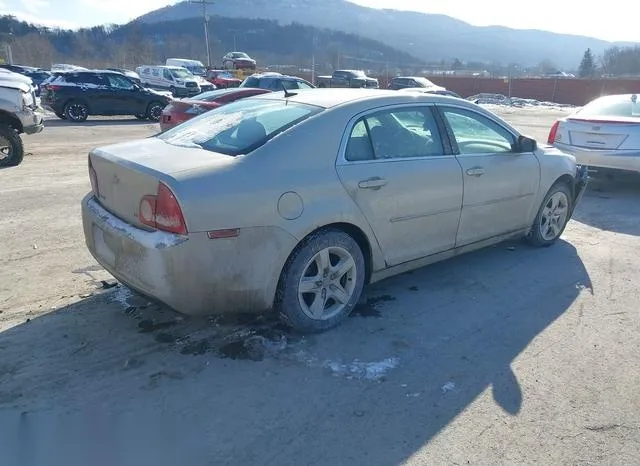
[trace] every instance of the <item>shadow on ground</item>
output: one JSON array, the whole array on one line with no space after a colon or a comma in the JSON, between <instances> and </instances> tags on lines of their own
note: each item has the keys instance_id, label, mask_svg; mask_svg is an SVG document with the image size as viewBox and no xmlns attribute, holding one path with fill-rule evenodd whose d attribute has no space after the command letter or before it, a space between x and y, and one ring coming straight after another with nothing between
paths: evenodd
<instances>
[{"instance_id":1,"label":"shadow on ground","mask_svg":"<svg viewBox=\"0 0 640 466\"><path fill-rule=\"evenodd\" d=\"M0 334L0 417L9 435L0 440L3 452L11 452L17 464L77 465L96 464L95 457L107 464L252 464L275 465L324 464L398 464L417 452L489 387L498 407L516 417L526 397L510 364L532 341L569 308L582 290L591 288L590 279L573 245L562 241L551 248L535 250L520 243L504 244L384 281L369 288L357 313L338 329L319 336L303 337L291 334L269 318L234 321L218 319L186 319L117 287L68 307L40 316Z\"/></svg>"},{"instance_id":2,"label":"shadow on ground","mask_svg":"<svg viewBox=\"0 0 640 466\"><path fill-rule=\"evenodd\" d=\"M640 174L619 172L608 172L603 171L591 175L588 189L584 199L579 205L573 216L573 219L585 224L604 230L631 235L640 236Z\"/></svg>"}]
</instances>

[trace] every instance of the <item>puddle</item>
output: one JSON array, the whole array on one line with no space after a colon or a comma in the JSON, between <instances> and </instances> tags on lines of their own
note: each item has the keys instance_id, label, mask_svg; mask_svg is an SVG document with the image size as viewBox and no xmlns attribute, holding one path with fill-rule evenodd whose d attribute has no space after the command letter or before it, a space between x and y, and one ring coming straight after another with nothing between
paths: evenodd
<instances>
[{"instance_id":1,"label":"puddle","mask_svg":"<svg viewBox=\"0 0 640 466\"><path fill-rule=\"evenodd\" d=\"M395 301L395 297L388 295L379 296L370 298L368 298L365 302L361 302L356 305L350 317L358 316L363 317L381 317L381 312L377 309L377 305L383 302Z\"/></svg>"}]
</instances>

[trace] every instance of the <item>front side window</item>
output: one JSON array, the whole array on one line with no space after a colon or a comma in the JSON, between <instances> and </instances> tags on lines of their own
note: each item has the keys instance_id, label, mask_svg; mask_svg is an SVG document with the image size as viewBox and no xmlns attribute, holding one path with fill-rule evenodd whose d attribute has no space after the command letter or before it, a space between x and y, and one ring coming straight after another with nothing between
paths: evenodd
<instances>
[{"instance_id":1,"label":"front side window","mask_svg":"<svg viewBox=\"0 0 640 466\"><path fill-rule=\"evenodd\" d=\"M352 131L348 142L345 156L348 161L425 157L443 155L444 151L437 125L429 107L413 108L381 111L364 117L357 122Z\"/></svg>"},{"instance_id":2,"label":"front side window","mask_svg":"<svg viewBox=\"0 0 640 466\"><path fill-rule=\"evenodd\" d=\"M513 146L515 143L515 137L508 131L497 123L482 115L473 111L455 108L444 108L443 113L446 120L451 128L457 144L460 155L477 154L504 153L513 152Z\"/></svg>"},{"instance_id":3,"label":"front side window","mask_svg":"<svg viewBox=\"0 0 640 466\"><path fill-rule=\"evenodd\" d=\"M234 102L210 111L170 130L157 136L166 143L180 146L200 148L210 151L232 156L247 154L268 142L272 138L310 117L322 111L320 107L290 102L283 100L267 100L258 102L251 99Z\"/></svg>"}]
</instances>

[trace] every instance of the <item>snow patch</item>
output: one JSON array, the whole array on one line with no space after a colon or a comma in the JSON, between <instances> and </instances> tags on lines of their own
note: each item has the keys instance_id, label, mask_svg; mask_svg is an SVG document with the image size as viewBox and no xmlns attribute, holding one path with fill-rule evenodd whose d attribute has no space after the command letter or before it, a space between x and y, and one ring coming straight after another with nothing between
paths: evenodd
<instances>
[{"instance_id":1,"label":"snow patch","mask_svg":"<svg viewBox=\"0 0 640 466\"><path fill-rule=\"evenodd\" d=\"M120 285L115 288L113 292L112 301L118 303L124 310L130 307L128 301L133 295L132 291L128 288L124 286Z\"/></svg>"},{"instance_id":2,"label":"snow patch","mask_svg":"<svg viewBox=\"0 0 640 466\"><path fill-rule=\"evenodd\" d=\"M442 393L446 393L452 391L456 389L456 385L455 383L450 381L450 382L445 383L441 388Z\"/></svg>"},{"instance_id":3,"label":"snow patch","mask_svg":"<svg viewBox=\"0 0 640 466\"><path fill-rule=\"evenodd\" d=\"M379 381L389 372L398 366L399 362L399 358L393 357L377 362L363 362L356 360L349 363L342 363L331 361L326 361L323 366L332 372L336 376L341 376L350 379L354 378L372 381Z\"/></svg>"},{"instance_id":4,"label":"snow patch","mask_svg":"<svg viewBox=\"0 0 640 466\"><path fill-rule=\"evenodd\" d=\"M357 359L351 362L345 362L326 360L320 360L303 351L293 354L293 358L312 368L315 367L327 370L334 376L350 379L358 379L377 382L382 380L388 373L399 365L400 359L396 357L392 357L376 362L364 362Z\"/></svg>"},{"instance_id":5,"label":"snow patch","mask_svg":"<svg viewBox=\"0 0 640 466\"><path fill-rule=\"evenodd\" d=\"M530 109L531 108L558 109L576 109L577 107L572 105L546 101L539 101L535 99L528 99L516 97L508 97L501 94L482 93L468 97L467 100L486 107L496 106L503 107L505 106Z\"/></svg>"}]
</instances>

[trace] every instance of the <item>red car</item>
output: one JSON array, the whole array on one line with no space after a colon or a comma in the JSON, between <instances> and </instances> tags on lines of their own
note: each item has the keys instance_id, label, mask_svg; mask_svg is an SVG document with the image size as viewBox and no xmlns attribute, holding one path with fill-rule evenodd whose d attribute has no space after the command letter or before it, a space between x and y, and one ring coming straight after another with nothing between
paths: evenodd
<instances>
[{"instance_id":1,"label":"red car","mask_svg":"<svg viewBox=\"0 0 640 466\"><path fill-rule=\"evenodd\" d=\"M224 70L208 70L206 74L206 80L212 83L218 88L234 88L239 87L242 81L234 76L230 71Z\"/></svg>"},{"instance_id":2,"label":"red car","mask_svg":"<svg viewBox=\"0 0 640 466\"><path fill-rule=\"evenodd\" d=\"M240 99L270 92L269 90L254 88L231 88L227 89L220 89L203 93L191 98L182 99L173 101L165 107L160 119L160 126L162 131L167 130L203 113Z\"/></svg>"},{"instance_id":3,"label":"red car","mask_svg":"<svg viewBox=\"0 0 640 466\"><path fill-rule=\"evenodd\" d=\"M224 69L243 69L256 70L256 61L243 52L230 52L224 56L222 60L222 64Z\"/></svg>"}]
</instances>

